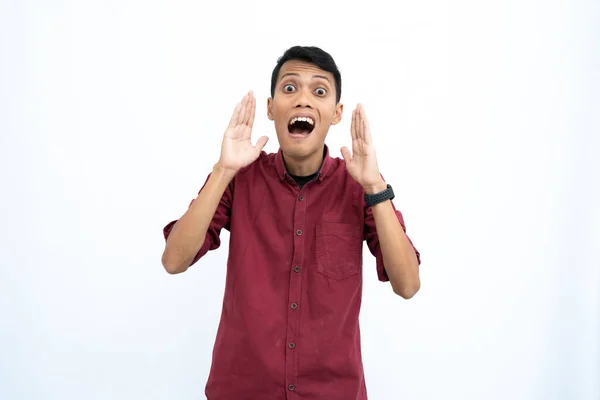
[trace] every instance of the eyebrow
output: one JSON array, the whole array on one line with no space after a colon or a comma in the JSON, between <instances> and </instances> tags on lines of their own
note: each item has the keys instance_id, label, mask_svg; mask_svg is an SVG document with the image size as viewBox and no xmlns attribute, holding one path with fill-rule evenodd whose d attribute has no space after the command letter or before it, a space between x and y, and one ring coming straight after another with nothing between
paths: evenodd
<instances>
[{"instance_id":1,"label":"eyebrow","mask_svg":"<svg viewBox=\"0 0 600 400\"><path fill-rule=\"evenodd\" d=\"M329 82L330 82L329 78L323 75L313 75L312 77L313 79L317 78L321 78L326 80ZM286 73L280 78L282 79L286 77L287 76L301 76L297 73Z\"/></svg>"}]
</instances>

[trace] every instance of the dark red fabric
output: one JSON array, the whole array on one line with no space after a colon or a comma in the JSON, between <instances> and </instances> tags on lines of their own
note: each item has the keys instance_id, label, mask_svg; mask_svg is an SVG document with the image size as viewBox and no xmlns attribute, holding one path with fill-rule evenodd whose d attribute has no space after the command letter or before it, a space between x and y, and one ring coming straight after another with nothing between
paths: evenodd
<instances>
[{"instance_id":1,"label":"dark red fabric","mask_svg":"<svg viewBox=\"0 0 600 400\"><path fill-rule=\"evenodd\" d=\"M376 270L379 280L387 281L371 208L365 206L363 189L346 171L343 159L330 157L327 147L318 177L300 189L286 172L281 151L274 154L262 153L258 160L238 173L222 197L203 244L194 261L220 246L220 233L223 228L230 231L230 243L223 305L206 392L208 400L280 400L319 399L336 400L367 399L360 345L359 314L362 292L362 270L363 240L376 258ZM164 227L165 240L176 220ZM397 217L404 228L402 214L396 209ZM221 268L214 265L205 268Z\"/></svg>"}]
</instances>

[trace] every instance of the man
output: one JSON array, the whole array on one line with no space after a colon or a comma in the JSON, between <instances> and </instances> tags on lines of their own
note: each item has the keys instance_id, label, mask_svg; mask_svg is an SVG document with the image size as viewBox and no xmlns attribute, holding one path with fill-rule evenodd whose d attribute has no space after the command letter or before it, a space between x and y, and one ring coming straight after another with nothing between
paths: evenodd
<instances>
[{"instance_id":1,"label":"man","mask_svg":"<svg viewBox=\"0 0 600 400\"><path fill-rule=\"evenodd\" d=\"M392 205L393 191L380 174L364 108L360 105L353 111L351 127L352 149L342 148L343 159L330 157L325 141L330 126L338 123L342 117L340 73L332 57L317 47L292 47L280 58L272 74L271 96L268 100L268 118L274 122L280 148L274 155L263 152L268 137L260 137L254 146L251 141L256 102L250 91L237 106L223 137L220 157L196 198L182 217L163 228L166 241L162 262L167 272L174 274L183 272L208 252L221 246L219 235L223 227L231 232L223 306L206 391L208 400L367 399L360 348L359 314L362 289L362 248L364 240L375 257L379 280L389 282L395 293L409 300L419 289L420 255L406 235L402 215Z\"/></svg>"}]
</instances>

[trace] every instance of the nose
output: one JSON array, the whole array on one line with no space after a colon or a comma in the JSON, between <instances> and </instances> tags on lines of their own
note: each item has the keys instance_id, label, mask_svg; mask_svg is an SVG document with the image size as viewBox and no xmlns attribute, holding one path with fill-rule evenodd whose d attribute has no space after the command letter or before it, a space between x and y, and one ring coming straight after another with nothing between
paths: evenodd
<instances>
[{"instance_id":1,"label":"nose","mask_svg":"<svg viewBox=\"0 0 600 400\"><path fill-rule=\"evenodd\" d=\"M296 101L296 108L312 108L311 102L310 101L309 96L306 91L307 90L300 90L298 94Z\"/></svg>"}]
</instances>

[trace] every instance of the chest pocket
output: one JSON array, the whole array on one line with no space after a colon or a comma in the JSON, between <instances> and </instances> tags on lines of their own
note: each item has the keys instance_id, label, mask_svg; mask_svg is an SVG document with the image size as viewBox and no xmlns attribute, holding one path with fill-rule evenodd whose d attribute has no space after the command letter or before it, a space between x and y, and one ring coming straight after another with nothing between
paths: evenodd
<instances>
[{"instance_id":1,"label":"chest pocket","mask_svg":"<svg viewBox=\"0 0 600 400\"><path fill-rule=\"evenodd\" d=\"M342 280L352 275L358 274L361 269L362 255L362 242L363 236L361 227L355 224L342 223L338 222L322 222L316 226L316 250L317 272L322 275L335 280Z\"/></svg>"}]
</instances>

